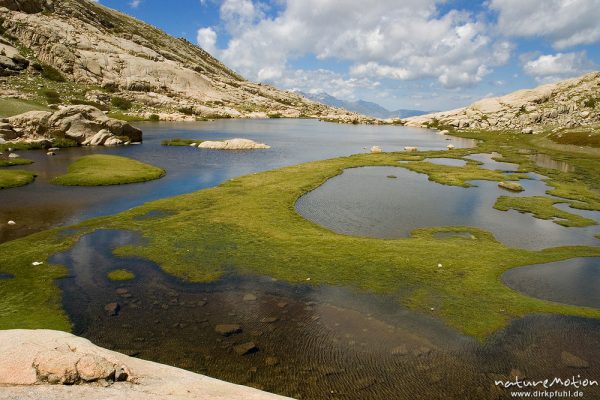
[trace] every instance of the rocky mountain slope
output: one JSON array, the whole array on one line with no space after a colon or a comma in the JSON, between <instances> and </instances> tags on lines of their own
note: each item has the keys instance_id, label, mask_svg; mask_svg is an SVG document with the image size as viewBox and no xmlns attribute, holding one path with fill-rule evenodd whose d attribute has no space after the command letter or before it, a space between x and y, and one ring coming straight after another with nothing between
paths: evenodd
<instances>
[{"instance_id":1,"label":"rocky mountain slope","mask_svg":"<svg viewBox=\"0 0 600 400\"><path fill-rule=\"evenodd\" d=\"M405 119L406 124L410 126L449 127L460 129L514 130L526 133L533 133L550 130L557 130L565 128L592 128L600 124L600 72L592 72L577 78L540 86L529 90L522 90L500 97L482 99L466 107L449 111L429 114Z\"/></svg>"},{"instance_id":2,"label":"rocky mountain slope","mask_svg":"<svg viewBox=\"0 0 600 400\"><path fill-rule=\"evenodd\" d=\"M89 0L0 0L0 57L1 95L25 98L43 104L71 103L97 105L105 109L119 110L132 115L165 119L192 119L242 117L312 117L345 122L369 122L368 118L311 101L297 94L250 82L238 75L202 49L184 39L172 37L161 31L140 21Z\"/></svg>"}]
</instances>

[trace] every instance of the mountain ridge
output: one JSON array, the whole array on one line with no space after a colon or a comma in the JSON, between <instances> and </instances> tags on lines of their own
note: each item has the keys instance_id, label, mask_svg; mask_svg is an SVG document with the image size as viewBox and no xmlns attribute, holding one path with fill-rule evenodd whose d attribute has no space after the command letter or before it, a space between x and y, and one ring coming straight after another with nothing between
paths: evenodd
<instances>
[{"instance_id":1,"label":"mountain ridge","mask_svg":"<svg viewBox=\"0 0 600 400\"><path fill-rule=\"evenodd\" d=\"M5 78L6 86L0 93L4 96L18 96L35 100L38 87L30 87L16 76L20 73L37 77L34 65L48 65L73 84L85 86L84 94L75 100L93 102L109 108L112 97L123 97L134 104L126 113L148 117L153 114L162 119L177 119L258 117L307 117L346 122L377 122L372 118L320 104L293 93L276 89L268 85L247 81L201 48L182 38L175 38L139 20L89 0L0 0L0 42L5 52L17 50L20 56L29 61L29 67L17 73L6 68L0 75L9 75L15 78ZM67 100L74 100L68 90L55 83L43 81L36 86L49 86Z\"/></svg>"},{"instance_id":2,"label":"mountain ridge","mask_svg":"<svg viewBox=\"0 0 600 400\"><path fill-rule=\"evenodd\" d=\"M406 118L431 113L429 111L402 109L395 110L391 111L384 107L376 103L360 99L355 101L348 101L340 99L325 92L311 93L303 92L299 90L295 92L311 100L335 107L341 108L350 111L380 119Z\"/></svg>"}]
</instances>

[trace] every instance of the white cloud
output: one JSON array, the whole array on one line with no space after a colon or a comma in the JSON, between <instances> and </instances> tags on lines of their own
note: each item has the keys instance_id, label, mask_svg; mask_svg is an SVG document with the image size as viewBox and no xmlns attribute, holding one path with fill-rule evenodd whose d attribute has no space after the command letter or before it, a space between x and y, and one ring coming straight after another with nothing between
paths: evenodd
<instances>
[{"instance_id":1,"label":"white cloud","mask_svg":"<svg viewBox=\"0 0 600 400\"><path fill-rule=\"evenodd\" d=\"M224 62L250 79L267 80L280 84L290 75L290 62L307 54L313 54L319 59L334 59L350 65L352 80L370 76L400 80L435 78L442 85L449 88L475 84L490 72L493 67L507 62L513 47L507 42L496 43L487 33L488 26L469 13L453 11L439 16L436 0L381 0L367 4L362 0L280 0L281 13L274 17L268 16L266 4L249 0L224 0L220 8L221 20L231 38L226 47L217 54ZM204 30L198 41L203 46L212 44L211 39Z\"/></svg>"},{"instance_id":2,"label":"white cloud","mask_svg":"<svg viewBox=\"0 0 600 400\"><path fill-rule=\"evenodd\" d=\"M205 50L211 54L216 54L217 50L216 49L217 34L213 28L209 27L205 28L202 28L197 31L197 41L200 46Z\"/></svg>"},{"instance_id":3,"label":"white cloud","mask_svg":"<svg viewBox=\"0 0 600 400\"><path fill-rule=\"evenodd\" d=\"M543 55L524 62L523 69L525 73L535 78L538 82L549 83L581 75L594 69L594 65L587 57L585 52L577 52L575 53L559 53L552 55Z\"/></svg>"},{"instance_id":4,"label":"white cloud","mask_svg":"<svg viewBox=\"0 0 600 400\"><path fill-rule=\"evenodd\" d=\"M304 92L317 93L325 92L335 97L350 100L354 99L355 91L361 89L374 89L380 87L380 82L367 78L346 78L341 75L331 71L323 69L311 70L300 70L289 71L277 81L282 87L294 90L299 90Z\"/></svg>"},{"instance_id":5,"label":"white cloud","mask_svg":"<svg viewBox=\"0 0 600 400\"><path fill-rule=\"evenodd\" d=\"M600 0L490 0L488 4L490 8L498 13L498 28L500 32L508 36L523 37L541 37L552 42L553 46L558 49L562 49L578 45L595 43L600 41Z\"/></svg>"},{"instance_id":6,"label":"white cloud","mask_svg":"<svg viewBox=\"0 0 600 400\"><path fill-rule=\"evenodd\" d=\"M129 4L130 7L133 8L138 8L141 3L142 0L131 0Z\"/></svg>"}]
</instances>

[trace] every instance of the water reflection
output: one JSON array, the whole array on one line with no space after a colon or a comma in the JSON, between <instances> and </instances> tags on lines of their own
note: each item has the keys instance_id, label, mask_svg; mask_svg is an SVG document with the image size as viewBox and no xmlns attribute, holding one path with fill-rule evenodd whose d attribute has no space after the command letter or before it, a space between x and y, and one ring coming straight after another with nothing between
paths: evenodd
<instances>
[{"instance_id":1,"label":"water reflection","mask_svg":"<svg viewBox=\"0 0 600 400\"><path fill-rule=\"evenodd\" d=\"M69 267L70 277L57 281L63 292L63 304L75 327L75 332L102 346L142 358L169 364L233 382L247 385L298 398L313 399L495 399L508 397L507 393L493 386L494 379L509 379L512 370L518 369L532 377L569 377L575 372L561 361L561 353L567 351L586 359L590 363L586 372L590 378L597 377L600 370L600 324L598 320L552 316L532 316L517 320L481 344L452 330L439 321L403 308L396 297L376 296L341 287L292 285L261 276L237 275L234 265L225 279L209 284L190 284L165 274L153 263L137 258L119 258L112 255L114 247L140 242L134 233L121 231L97 231L82 238L70 251L55 256L51 261ZM125 268L137 274L133 281L121 283L108 281L105 274L116 268ZM215 325L224 323L239 324L243 332L226 337L215 332ZM245 355L236 354L235 346L252 341L259 351ZM116 301L122 306L118 316L109 316L103 306ZM599 394L597 389L585 392L590 399Z\"/></svg>"},{"instance_id":2,"label":"water reflection","mask_svg":"<svg viewBox=\"0 0 600 400\"><path fill-rule=\"evenodd\" d=\"M600 308L600 258L575 258L568 260L544 264L521 267L512 269L503 274L502 279L505 284L514 289L530 296L563 303L589 307Z\"/></svg>"},{"instance_id":3,"label":"water reflection","mask_svg":"<svg viewBox=\"0 0 600 400\"><path fill-rule=\"evenodd\" d=\"M563 161L554 160L554 159L547 155L542 153L537 153L528 157L534 161L537 166L544 168L553 169L558 170L562 172L574 172L575 168L571 165Z\"/></svg>"},{"instance_id":4,"label":"water reflection","mask_svg":"<svg viewBox=\"0 0 600 400\"><path fill-rule=\"evenodd\" d=\"M72 224L91 217L113 214L152 200L185 193L216 185L233 177L305 162L365 152L373 145L379 145L386 151L401 151L406 145L417 146L424 150L445 149L447 142L430 130L395 126L346 125L323 123L313 120L296 120L275 119L271 120L226 120L192 123L136 123L144 132L144 143L140 145L114 148L92 147L62 149L54 157L47 157L43 151L20 151L21 156L34 160L35 164L21 167L35 172L39 176L34 183L24 187L0 191L0 221L15 220L17 225L9 227L0 225L0 242L9 240L58 225ZM85 154L107 153L130 157L162 167L167 170L167 176L156 181L121 186L101 187L61 187L48 183L53 177L65 173L69 164ZM183 147L167 147L159 145L162 139L174 138L223 139L235 137L248 138L270 144L273 148L263 151L229 152ZM468 147L475 143L470 140L454 138L450 141L457 147Z\"/></svg>"},{"instance_id":5,"label":"water reflection","mask_svg":"<svg viewBox=\"0 0 600 400\"><path fill-rule=\"evenodd\" d=\"M482 181L475 182L478 187L468 188L444 185L429 181L427 175L416 173L403 168L385 167L364 167L345 170L342 174L331 179L315 190L301 197L296 204L297 211L306 218L339 233L352 235L385 238L407 237L413 230L422 227L457 226L473 226L489 231L499 240L512 247L539 249L570 244L600 244L599 240L592 236L600 232L599 226L583 228L567 228L558 225L549 220L542 220L512 210L507 212L495 210L493 206L499 196L543 196L548 188L545 182L535 179L537 175L529 175L532 179L520 181L526 191L516 194L501 190L496 182ZM387 175L394 175L399 179L387 179Z\"/></svg>"},{"instance_id":6,"label":"water reflection","mask_svg":"<svg viewBox=\"0 0 600 400\"><path fill-rule=\"evenodd\" d=\"M465 157L465 158L481 162L482 163L481 167L486 169L506 171L513 171L513 172L518 170L518 165L516 164L497 161L494 159L501 159L502 155L496 152L486 153L473 154Z\"/></svg>"}]
</instances>

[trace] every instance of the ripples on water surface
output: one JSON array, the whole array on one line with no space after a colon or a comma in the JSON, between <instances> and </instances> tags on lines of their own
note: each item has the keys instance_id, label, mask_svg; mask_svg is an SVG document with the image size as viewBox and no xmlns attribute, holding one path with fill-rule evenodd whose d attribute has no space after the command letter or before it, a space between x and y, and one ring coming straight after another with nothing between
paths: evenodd
<instances>
[{"instance_id":1,"label":"ripples on water surface","mask_svg":"<svg viewBox=\"0 0 600 400\"><path fill-rule=\"evenodd\" d=\"M462 336L439 321L410 311L402 307L395 298L362 294L347 288L323 286L290 285L267 277L236 275L234 271L219 281L211 284L190 284L166 275L153 263L137 258L118 258L112 255L113 248L138 242L139 238L131 232L101 230L83 237L70 251L55 256L51 261L69 266L70 277L59 281L63 294L63 304L75 326L74 331L100 345L142 358L178 366L222 379L304 399L499 399L502 394L492 385L495 379L507 379L513 368L533 377L570 377L576 372L591 378L600 373L600 321L556 316L533 316L517 320L484 343ZM563 350L579 355L591 363L587 370L574 370L560 362ZM136 278L128 282L111 282L105 277L108 272L119 267L134 271ZM240 324L243 332L227 337L215 333L215 325L224 323ZM234 346L251 341L257 346L258 352L243 356L234 353ZM117 301L121 306L120 315L110 317L104 310L105 304ZM585 390L588 398L600 395L599 390Z\"/></svg>"}]
</instances>

